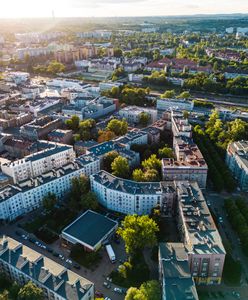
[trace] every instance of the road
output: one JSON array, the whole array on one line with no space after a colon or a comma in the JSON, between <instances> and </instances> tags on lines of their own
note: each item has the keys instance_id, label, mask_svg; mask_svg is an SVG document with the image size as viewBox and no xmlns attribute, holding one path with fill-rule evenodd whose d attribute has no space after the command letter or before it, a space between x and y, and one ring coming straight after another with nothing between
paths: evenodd
<instances>
[{"instance_id":1,"label":"road","mask_svg":"<svg viewBox=\"0 0 248 300\"><path fill-rule=\"evenodd\" d=\"M223 240L226 240L230 242L232 246L232 250L233 256L236 260L240 260L242 263L242 274L241 285L238 287L229 287L223 284L219 287L210 288L210 290L220 290L224 292L229 292L229 296L225 297L225 299L236 299L232 294L233 289L234 290L239 292L241 297L239 298L242 300L248 300L248 285L245 278L248 278L248 258L244 255L240 245L239 240L237 234L233 230L228 220L226 212L224 208L224 203L225 199L231 197L238 196L241 194L235 194L231 195L227 194L218 194L209 192L205 192L204 195L211 209L217 217L222 216L223 222L215 224L218 226L219 232Z\"/></svg>"}]
</instances>

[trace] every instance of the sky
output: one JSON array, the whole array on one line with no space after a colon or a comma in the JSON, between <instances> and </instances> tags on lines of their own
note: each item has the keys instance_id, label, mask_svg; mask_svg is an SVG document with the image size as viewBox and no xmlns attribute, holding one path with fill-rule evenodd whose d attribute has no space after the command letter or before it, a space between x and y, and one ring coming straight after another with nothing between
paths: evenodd
<instances>
[{"instance_id":1,"label":"sky","mask_svg":"<svg viewBox=\"0 0 248 300\"><path fill-rule=\"evenodd\" d=\"M52 15L52 11L54 11L55 17L85 17L134 16L185 15L202 14L231 13L248 13L248 0L0 0L0 18L51 17Z\"/></svg>"}]
</instances>

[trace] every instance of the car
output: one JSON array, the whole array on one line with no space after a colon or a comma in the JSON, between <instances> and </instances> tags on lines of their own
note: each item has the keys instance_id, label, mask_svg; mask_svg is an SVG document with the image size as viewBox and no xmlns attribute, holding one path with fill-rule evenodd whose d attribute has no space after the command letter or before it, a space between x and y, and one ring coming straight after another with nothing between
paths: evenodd
<instances>
[{"instance_id":1,"label":"car","mask_svg":"<svg viewBox=\"0 0 248 300\"><path fill-rule=\"evenodd\" d=\"M116 288L118 287L114 288L114 292L121 294L123 294L124 291L120 288Z\"/></svg>"},{"instance_id":2,"label":"car","mask_svg":"<svg viewBox=\"0 0 248 300\"><path fill-rule=\"evenodd\" d=\"M46 250L51 253L52 252L54 251L49 247L47 247Z\"/></svg>"},{"instance_id":3,"label":"car","mask_svg":"<svg viewBox=\"0 0 248 300\"><path fill-rule=\"evenodd\" d=\"M218 221L221 223L223 223L223 219L220 215L220 217L218 217Z\"/></svg>"},{"instance_id":4,"label":"car","mask_svg":"<svg viewBox=\"0 0 248 300\"><path fill-rule=\"evenodd\" d=\"M112 288L111 287L110 283L106 282L103 282L103 286L107 288L108 289Z\"/></svg>"},{"instance_id":5,"label":"car","mask_svg":"<svg viewBox=\"0 0 248 300\"><path fill-rule=\"evenodd\" d=\"M106 280L110 282L112 282L112 278L111 277L107 277Z\"/></svg>"},{"instance_id":6,"label":"car","mask_svg":"<svg viewBox=\"0 0 248 300\"><path fill-rule=\"evenodd\" d=\"M103 297L104 296L103 293L99 292L100 291L95 291L95 296L98 297Z\"/></svg>"},{"instance_id":7,"label":"car","mask_svg":"<svg viewBox=\"0 0 248 300\"><path fill-rule=\"evenodd\" d=\"M52 254L54 255L52 256L59 257L59 254L58 253L54 251Z\"/></svg>"},{"instance_id":8,"label":"car","mask_svg":"<svg viewBox=\"0 0 248 300\"><path fill-rule=\"evenodd\" d=\"M81 269L80 265L76 264L72 265L75 267L73 268L80 270Z\"/></svg>"},{"instance_id":9,"label":"car","mask_svg":"<svg viewBox=\"0 0 248 300\"><path fill-rule=\"evenodd\" d=\"M30 241L28 242L35 243L35 239L31 237L28 239Z\"/></svg>"},{"instance_id":10,"label":"car","mask_svg":"<svg viewBox=\"0 0 248 300\"><path fill-rule=\"evenodd\" d=\"M107 297L105 297L104 300L111 300L111 298Z\"/></svg>"}]
</instances>

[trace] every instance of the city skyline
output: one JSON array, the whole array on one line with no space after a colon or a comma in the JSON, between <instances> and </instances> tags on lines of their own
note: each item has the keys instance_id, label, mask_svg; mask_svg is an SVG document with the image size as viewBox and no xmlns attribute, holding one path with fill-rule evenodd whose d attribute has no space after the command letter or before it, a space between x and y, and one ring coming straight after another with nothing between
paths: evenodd
<instances>
[{"instance_id":1,"label":"city skyline","mask_svg":"<svg viewBox=\"0 0 248 300\"><path fill-rule=\"evenodd\" d=\"M54 11L55 17L84 17L135 16L158 16L183 15L206 14L219 14L240 13L244 13L248 12L247 0L221 0L217 1L211 0L206 0L203 4L196 0L183 1L185 0L165 0L122 0L118 1L112 0L74 0L70 1L66 0L45 0L38 3L31 0L25 0L21 2L17 0L11 0L1 4L0 18L29 18L48 17L52 16Z\"/></svg>"}]
</instances>

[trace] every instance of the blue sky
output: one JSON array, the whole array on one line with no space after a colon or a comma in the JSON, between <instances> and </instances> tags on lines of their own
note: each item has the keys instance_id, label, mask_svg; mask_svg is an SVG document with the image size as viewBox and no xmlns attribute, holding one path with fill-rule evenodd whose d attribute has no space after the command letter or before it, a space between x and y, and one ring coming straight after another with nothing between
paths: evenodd
<instances>
[{"instance_id":1,"label":"blue sky","mask_svg":"<svg viewBox=\"0 0 248 300\"><path fill-rule=\"evenodd\" d=\"M203 13L203 14L228 13L248 13L248 0L1 0L0 7L0 17L47 17L51 16L51 11L54 10L57 17L76 17L81 16L85 17L124 16L137 16L160 15L189 15Z\"/></svg>"}]
</instances>

